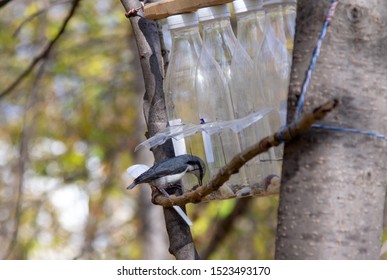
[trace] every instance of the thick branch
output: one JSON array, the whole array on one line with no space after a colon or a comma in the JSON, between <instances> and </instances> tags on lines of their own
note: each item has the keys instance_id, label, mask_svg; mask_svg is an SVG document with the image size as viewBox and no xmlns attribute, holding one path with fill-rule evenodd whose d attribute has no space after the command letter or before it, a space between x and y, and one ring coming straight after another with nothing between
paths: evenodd
<instances>
[{"instance_id":1,"label":"thick branch","mask_svg":"<svg viewBox=\"0 0 387 280\"><path fill-rule=\"evenodd\" d=\"M237 173L243 165L254 157L269 150L272 147L278 146L283 141L287 142L309 129L315 122L322 119L333 109L338 105L338 100L334 100L328 102L303 116L297 121L291 124L287 127L271 136L265 137L261 141L238 154L225 166L204 186L200 186L193 191L184 194L180 196L174 196L166 197L158 195L153 198L155 204L159 204L165 207L170 207L174 205L182 206L188 203L199 203L204 197L217 190L229 179L231 175Z\"/></svg>"},{"instance_id":2,"label":"thick branch","mask_svg":"<svg viewBox=\"0 0 387 280\"><path fill-rule=\"evenodd\" d=\"M12 84L8 86L5 90L0 93L0 101L4 97L10 93L29 75L38 63L40 61L48 57L52 49L63 34L70 20L74 14L79 4L80 0L73 0L72 6L61 27L56 35L47 45L38 56L33 59L29 65L15 80Z\"/></svg>"}]
</instances>

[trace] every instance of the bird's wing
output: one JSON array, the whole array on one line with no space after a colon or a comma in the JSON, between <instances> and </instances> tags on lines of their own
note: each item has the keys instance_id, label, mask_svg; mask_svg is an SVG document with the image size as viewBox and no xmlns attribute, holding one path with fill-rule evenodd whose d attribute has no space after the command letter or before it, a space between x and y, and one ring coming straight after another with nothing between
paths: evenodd
<instances>
[{"instance_id":1,"label":"bird's wing","mask_svg":"<svg viewBox=\"0 0 387 280\"><path fill-rule=\"evenodd\" d=\"M145 182L150 182L164 176L176 174L186 171L187 167L187 166L184 161L180 161L175 158L171 158L171 159L164 160L155 165L157 166L153 166L148 170L144 173L139 176L135 180L137 184Z\"/></svg>"}]
</instances>

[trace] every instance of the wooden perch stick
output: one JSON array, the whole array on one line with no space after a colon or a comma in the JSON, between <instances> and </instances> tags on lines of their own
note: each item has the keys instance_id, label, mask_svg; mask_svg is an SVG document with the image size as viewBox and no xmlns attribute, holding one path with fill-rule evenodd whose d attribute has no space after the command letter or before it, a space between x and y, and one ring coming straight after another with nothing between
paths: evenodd
<instances>
[{"instance_id":1,"label":"wooden perch stick","mask_svg":"<svg viewBox=\"0 0 387 280\"><path fill-rule=\"evenodd\" d=\"M217 190L229 179L231 175L238 172L243 165L254 157L269 150L271 147L275 147L282 143L281 139L286 142L292 140L293 138L309 129L315 122L322 119L339 104L337 100L333 100L326 103L309 113L304 114L300 119L292 123L281 131L277 132L273 135L264 138L256 144L250 147L233 157L233 159L216 174L206 185L197 187L196 189L179 196L175 196L165 197L159 194L153 197L153 203L161 205L164 207L171 207L174 205L182 206L188 203L199 203L204 197Z\"/></svg>"},{"instance_id":2,"label":"wooden perch stick","mask_svg":"<svg viewBox=\"0 0 387 280\"><path fill-rule=\"evenodd\" d=\"M213 6L228 3L234 0L194 0L196 1L188 0L164 0L159 2L149 4L145 6L144 10L144 14L147 19L162 19L172 15L193 12L200 8Z\"/></svg>"}]
</instances>

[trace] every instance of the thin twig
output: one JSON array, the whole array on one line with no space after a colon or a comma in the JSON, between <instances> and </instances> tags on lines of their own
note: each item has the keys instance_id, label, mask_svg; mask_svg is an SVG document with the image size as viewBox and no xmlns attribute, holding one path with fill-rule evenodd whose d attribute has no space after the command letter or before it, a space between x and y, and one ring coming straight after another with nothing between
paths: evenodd
<instances>
[{"instance_id":1,"label":"thin twig","mask_svg":"<svg viewBox=\"0 0 387 280\"><path fill-rule=\"evenodd\" d=\"M287 142L309 129L315 122L322 119L339 104L337 100L333 100L326 103L309 113L304 114L301 118L273 135L264 138L256 144L250 147L233 157L233 159L216 174L206 185L197 187L196 189L179 196L171 196L167 198L160 195L155 195L153 198L153 202L164 207L171 207L174 205L182 206L188 203L199 203L204 197L217 190L229 179L231 175L237 173L243 165L254 157L265 152L271 148L280 145L283 141Z\"/></svg>"},{"instance_id":2,"label":"thin twig","mask_svg":"<svg viewBox=\"0 0 387 280\"><path fill-rule=\"evenodd\" d=\"M68 4L72 2L71 0L66 0L68 1L54 3L52 4L48 7L40 10L27 17L27 18L23 20L21 24L17 27L12 36L15 37L19 34L21 30L24 25L32 20L37 17L47 12L52 8L57 5L61 5Z\"/></svg>"},{"instance_id":3,"label":"thin twig","mask_svg":"<svg viewBox=\"0 0 387 280\"><path fill-rule=\"evenodd\" d=\"M50 53L50 52L61 36L64 32L70 20L74 14L79 4L80 0L74 0L72 4L72 6L61 27L56 35L47 45L39 55L35 57L29 65L15 80L12 84L8 86L5 90L0 93L0 100L4 97L10 93L28 76L38 63L39 61L48 57Z\"/></svg>"}]
</instances>

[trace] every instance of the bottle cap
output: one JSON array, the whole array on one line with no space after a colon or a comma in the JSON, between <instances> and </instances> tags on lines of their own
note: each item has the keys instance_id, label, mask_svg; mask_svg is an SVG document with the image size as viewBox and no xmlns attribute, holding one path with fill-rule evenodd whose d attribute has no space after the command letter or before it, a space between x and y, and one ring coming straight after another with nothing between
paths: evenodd
<instances>
[{"instance_id":1,"label":"bottle cap","mask_svg":"<svg viewBox=\"0 0 387 280\"><path fill-rule=\"evenodd\" d=\"M167 18L168 26L169 30L174 29L185 27L188 27L198 25L198 18L196 13L185 13L187 14L182 14L170 16Z\"/></svg>"},{"instance_id":2,"label":"bottle cap","mask_svg":"<svg viewBox=\"0 0 387 280\"><path fill-rule=\"evenodd\" d=\"M255 11L261 9L263 5L263 1L261 0L237 0L232 2L233 8L235 13L237 14L246 12L251 11Z\"/></svg>"},{"instance_id":3,"label":"bottle cap","mask_svg":"<svg viewBox=\"0 0 387 280\"><path fill-rule=\"evenodd\" d=\"M222 4L224 5L221 5L209 7L199 9L197 12L199 19L199 21L206 21L224 17L231 17L230 12L227 4Z\"/></svg>"}]
</instances>

